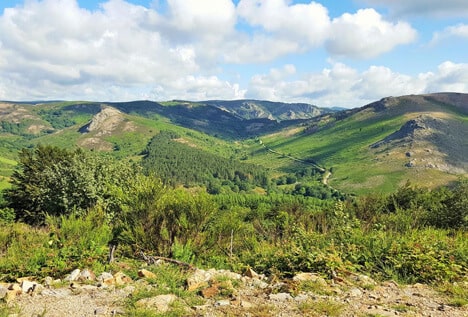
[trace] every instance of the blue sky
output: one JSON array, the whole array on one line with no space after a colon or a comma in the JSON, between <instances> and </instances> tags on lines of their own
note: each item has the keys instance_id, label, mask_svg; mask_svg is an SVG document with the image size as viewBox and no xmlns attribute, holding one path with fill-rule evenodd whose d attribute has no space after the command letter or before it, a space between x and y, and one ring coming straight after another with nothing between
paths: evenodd
<instances>
[{"instance_id":1,"label":"blue sky","mask_svg":"<svg viewBox=\"0 0 468 317\"><path fill-rule=\"evenodd\" d=\"M384 97L445 91L468 92L468 3L464 0L344 0L336 1L250 0L118 0L102 1L80 0L0 0L0 100L74 100L119 101L146 99L159 101L175 99L201 100L251 98L290 102L306 102L322 106L357 107Z\"/></svg>"}]
</instances>

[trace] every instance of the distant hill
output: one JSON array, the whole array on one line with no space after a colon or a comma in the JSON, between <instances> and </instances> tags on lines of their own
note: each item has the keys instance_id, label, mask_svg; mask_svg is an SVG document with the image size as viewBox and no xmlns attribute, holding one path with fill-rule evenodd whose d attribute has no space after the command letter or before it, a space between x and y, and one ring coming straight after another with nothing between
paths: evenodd
<instances>
[{"instance_id":1,"label":"distant hill","mask_svg":"<svg viewBox=\"0 0 468 317\"><path fill-rule=\"evenodd\" d=\"M468 174L468 94L450 93L439 93L435 94L389 97L362 107L319 116L310 120L299 127L291 128L261 138L263 145L277 152L303 160L313 161L332 169L331 184L343 190L360 193L372 190L389 191L409 180L414 183L429 186L435 186L448 183ZM270 152L261 152L259 145L253 154L252 161L286 171L297 169L301 163L286 158L276 157Z\"/></svg>"},{"instance_id":2,"label":"distant hill","mask_svg":"<svg viewBox=\"0 0 468 317\"><path fill-rule=\"evenodd\" d=\"M430 186L447 184L468 173L468 94L448 93L435 94L388 97L359 108L336 111L303 103L286 103L255 100L239 100L231 101L215 100L196 102L177 100L159 103L150 101L114 102L59 101L55 102L0 102L0 175L6 181L14 166L19 149L41 143L67 147L77 146L110 153L116 157L138 159L152 137L162 131L172 131L181 136L177 141L215 155L261 165L271 170L274 175L294 173L305 168L316 167L325 168L332 173L326 181L332 186L346 192L364 193L372 190L389 191L408 180Z\"/></svg>"}]
</instances>

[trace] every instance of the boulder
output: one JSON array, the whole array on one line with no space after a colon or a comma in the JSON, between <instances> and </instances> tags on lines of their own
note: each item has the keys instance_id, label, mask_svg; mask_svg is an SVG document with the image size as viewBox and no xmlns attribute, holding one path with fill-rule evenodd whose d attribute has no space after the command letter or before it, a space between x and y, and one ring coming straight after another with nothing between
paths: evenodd
<instances>
[{"instance_id":1,"label":"boulder","mask_svg":"<svg viewBox=\"0 0 468 317\"><path fill-rule=\"evenodd\" d=\"M6 297L7 296L8 290L6 287L0 285L0 300Z\"/></svg>"},{"instance_id":2,"label":"boulder","mask_svg":"<svg viewBox=\"0 0 468 317\"><path fill-rule=\"evenodd\" d=\"M96 281L96 276L94 272L88 269L83 269L85 270L81 271L77 279L77 280L82 282L87 281Z\"/></svg>"},{"instance_id":3,"label":"boulder","mask_svg":"<svg viewBox=\"0 0 468 317\"><path fill-rule=\"evenodd\" d=\"M156 274L155 274L152 272L145 269L142 269L138 271L138 276L142 278L152 278L150 279L156 278Z\"/></svg>"},{"instance_id":4,"label":"boulder","mask_svg":"<svg viewBox=\"0 0 468 317\"><path fill-rule=\"evenodd\" d=\"M64 280L69 282L76 281L80 275L81 271L78 269L73 270L69 275L67 275L64 279Z\"/></svg>"},{"instance_id":5,"label":"boulder","mask_svg":"<svg viewBox=\"0 0 468 317\"><path fill-rule=\"evenodd\" d=\"M193 291L199 288L205 287L208 286L208 280L209 282L212 277L211 273L201 269L196 269L194 273L190 276L187 279L187 290L189 291Z\"/></svg>"},{"instance_id":6,"label":"boulder","mask_svg":"<svg viewBox=\"0 0 468 317\"><path fill-rule=\"evenodd\" d=\"M275 294L270 294L269 297L270 300L277 301L281 302L286 301L292 300L294 298L288 293L279 293Z\"/></svg>"},{"instance_id":7,"label":"boulder","mask_svg":"<svg viewBox=\"0 0 468 317\"><path fill-rule=\"evenodd\" d=\"M313 282L319 285L324 287L328 286L326 280L317 274L313 273L298 273L293 277L293 281L298 282Z\"/></svg>"},{"instance_id":8,"label":"boulder","mask_svg":"<svg viewBox=\"0 0 468 317\"><path fill-rule=\"evenodd\" d=\"M128 276L122 272L118 272L113 276L114 278L116 286L117 285L124 285L132 282L132 279Z\"/></svg>"},{"instance_id":9,"label":"boulder","mask_svg":"<svg viewBox=\"0 0 468 317\"><path fill-rule=\"evenodd\" d=\"M136 302L135 306L143 308L152 309L158 312L159 313L163 313L168 311L170 307L170 306L177 298L177 296L173 294L167 294L165 295L159 295L154 297L141 299Z\"/></svg>"}]
</instances>

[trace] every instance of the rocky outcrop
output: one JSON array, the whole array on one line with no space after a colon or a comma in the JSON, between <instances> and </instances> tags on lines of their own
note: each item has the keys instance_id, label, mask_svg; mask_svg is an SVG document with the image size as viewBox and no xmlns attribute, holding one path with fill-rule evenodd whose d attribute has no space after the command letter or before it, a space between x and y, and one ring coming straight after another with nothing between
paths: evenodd
<instances>
[{"instance_id":1,"label":"rocky outcrop","mask_svg":"<svg viewBox=\"0 0 468 317\"><path fill-rule=\"evenodd\" d=\"M214 270L190 269L185 288L174 292L169 291L162 294L153 293L158 286L157 276L147 267L138 271L139 279L133 280L122 272L113 273L103 272L97 276L90 270L75 270L62 280L45 279L43 283L38 283L32 278L19 279L16 283L0 284L0 300L20 309L22 316L34 316L44 314L49 317L60 316L113 316L125 313L127 299L136 295L141 298L142 291L149 295L135 301L134 308L149 311L155 314L163 314L175 309L187 316L280 316L331 315L348 317L355 316L396 316L400 315L446 317L458 317L467 316L468 307L449 306L450 301L425 284L400 285L393 281L377 282L368 276L360 274L349 273L329 279L312 272L299 273L290 279L269 278L250 269L241 274L225 270ZM178 295L189 292L196 299L193 304ZM458 282L463 284L468 288L468 282Z\"/></svg>"},{"instance_id":2,"label":"rocky outcrop","mask_svg":"<svg viewBox=\"0 0 468 317\"><path fill-rule=\"evenodd\" d=\"M108 106L104 106L100 112L93 116L92 120L88 123L82 127L78 130L82 133L88 133L93 132L97 137L111 134L117 130L126 131L132 131L134 128L133 124L127 121L123 113L115 108Z\"/></svg>"}]
</instances>

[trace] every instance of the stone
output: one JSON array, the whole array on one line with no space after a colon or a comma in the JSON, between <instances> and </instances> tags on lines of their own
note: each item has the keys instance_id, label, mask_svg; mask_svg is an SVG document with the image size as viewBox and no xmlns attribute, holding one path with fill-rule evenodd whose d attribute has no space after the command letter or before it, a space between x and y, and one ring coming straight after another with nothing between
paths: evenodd
<instances>
[{"instance_id":1,"label":"stone","mask_svg":"<svg viewBox=\"0 0 468 317\"><path fill-rule=\"evenodd\" d=\"M245 271L244 275L250 278L259 278L259 276L253 269L249 268Z\"/></svg>"},{"instance_id":2,"label":"stone","mask_svg":"<svg viewBox=\"0 0 468 317\"><path fill-rule=\"evenodd\" d=\"M138 307L146 308L155 310L159 313L163 313L168 311L170 307L170 303L171 305L177 298L177 296L173 294L168 294L164 295L159 295L154 297L141 299L134 304Z\"/></svg>"},{"instance_id":3,"label":"stone","mask_svg":"<svg viewBox=\"0 0 468 317\"><path fill-rule=\"evenodd\" d=\"M328 286L328 285L324 278L314 273L298 273L300 274L296 274L293 278L293 281L298 282L309 282L307 281L313 282L319 285L324 287Z\"/></svg>"},{"instance_id":4,"label":"stone","mask_svg":"<svg viewBox=\"0 0 468 317\"><path fill-rule=\"evenodd\" d=\"M94 281L96 280L96 276L94 272L88 269L84 269L79 275L77 279L77 280L82 282L85 281Z\"/></svg>"},{"instance_id":5,"label":"stone","mask_svg":"<svg viewBox=\"0 0 468 317\"><path fill-rule=\"evenodd\" d=\"M286 301L292 300L294 298L288 293L278 293L276 294L270 294L269 297L270 300L283 302Z\"/></svg>"},{"instance_id":6,"label":"stone","mask_svg":"<svg viewBox=\"0 0 468 317\"><path fill-rule=\"evenodd\" d=\"M219 285L217 284L215 284L210 287L206 288L201 291L202 296L205 298L211 298L219 294L220 290L219 289Z\"/></svg>"},{"instance_id":7,"label":"stone","mask_svg":"<svg viewBox=\"0 0 468 317\"><path fill-rule=\"evenodd\" d=\"M138 276L142 278L156 278L156 274L155 274L152 272L145 269L142 269L138 271Z\"/></svg>"},{"instance_id":8,"label":"stone","mask_svg":"<svg viewBox=\"0 0 468 317\"><path fill-rule=\"evenodd\" d=\"M94 311L94 315L97 316L103 316L107 315L108 311L107 307L97 307Z\"/></svg>"},{"instance_id":9,"label":"stone","mask_svg":"<svg viewBox=\"0 0 468 317\"><path fill-rule=\"evenodd\" d=\"M103 272L97 277L98 285L99 286L103 287L107 287L115 284L115 280L113 275L112 274L107 272Z\"/></svg>"},{"instance_id":10,"label":"stone","mask_svg":"<svg viewBox=\"0 0 468 317\"><path fill-rule=\"evenodd\" d=\"M21 288L20 284L16 283L12 283L8 288L8 290L17 291L20 293L22 292L22 288Z\"/></svg>"},{"instance_id":11,"label":"stone","mask_svg":"<svg viewBox=\"0 0 468 317\"><path fill-rule=\"evenodd\" d=\"M255 305L250 302L242 300L240 303L240 306L247 309L255 307Z\"/></svg>"},{"instance_id":12,"label":"stone","mask_svg":"<svg viewBox=\"0 0 468 317\"><path fill-rule=\"evenodd\" d=\"M308 300L309 300L310 297L308 295L304 294L300 294L298 295L293 299L296 299L294 300L298 302L302 302Z\"/></svg>"},{"instance_id":13,"label":"stone","mask_svg":"<svg viewBox=\"0 0 468 317\"><path fill-rule=\"evenodd\" d=\"M0 286L0 299L1 299L5 298L8 292L8 289L6 287L2 286Z\"/></svg>"},{"instance_id":14,"label":"stone","mask_svg":"<svg viewBox=\"0 0 468 317\"><path fill-rule=\"evenodd\" d=\"M348 291L348 296L351 297L360 297L364 294L363 293L359 288L353 288Z\"/></svg>"},{"instance_id":15,"label":"stone","mask_svg":"<svg viewBox=\"0 0 468 317\"><path fill-rule=\"evenodd\" d=\"M52 277L48 276L44 278L44 284L46 287L50 287L53 283L53 281L54 281Z\"/></svg>"},{"instance_id":16,"label":"stone","mask_svg":"<svg viewBox=\"0 0 468 317\"><path fill-rule=\"evenodd\" d=\"M229 306L230 304L230 300L219 300L215 302L214 306Z\"/></svg>"},{"instance_id":17,"label":"stone","mask_svg":"<svg viewBox=\"0 0 468 317\"><path fill-rule=\"evenodd\" d=\"M264 281L255 278L253 279L252 279L250 284L255 288L264 289L265 289L270 286L269 285L269 284Z\"/></svg>"},{"instance_id":18,"label":"stone","mask_svg":"<svg viewBox=\"0 0 468 317\"><path fill-rule=\"evenodd\" d=\"M66 276L64 280L66 281L73 282L71 281L76 281L78 278L81 272L79 269L74 269L76 270L73 270L70 274Z\"/></svg>"},{"instance_id":19,"label":"stone","mask_svg":"<svg viewBox=\"0 0 468 317\"><path fill-rule=\"evenodd\" d=\"M27 277L21 277L16 279L16 281L20 284L25 281L33 281L34 279L34 278L29 276Z\"/></svg>"},{"instance_id":20,"label":"stone","mask_svg":"<svg viewBox=\"0 0 468 317\"><path fill-rule=\"evenodd\" d=\"M21 291L15 290L8 290L6 296L5 295L4 300L7 304L8 303L15 299L17 295L21 294Z\"/></svg>"},{"instance_id":21,"label":"stone","mask_svg":"<svg viewBox=\"0 0 468 317\"><path fill-rule=\"evenodd\" d=\"M242 277L243 276L237 273L226 270L220 270L214 273L214 277L224 277L233 280L240 280Z\"/></svg>"},{"instance_id":22,"label":"stone","mask_svg":"<svg viewBox=\"0 0 468 317\"><path fill-rule=\"evenodd\" d=\"M204 270L198 269L196 269L194 273L190 276L187 279L187 290L189 291L193 291L200 288L208 286L208 281L212 278L212 274Z\"/></svg>"},{"instance_id":23,"label":"stone","mask_svg":"<svg viewBox=\"0 0 468 317\"><path fill-rule=\"evenodd\" d=\"M116 286L117 285L124 285L132 282L132 279L128 276L122 272L118 272L113 276L114 278Z\"/></svg>"}]
</instances>

